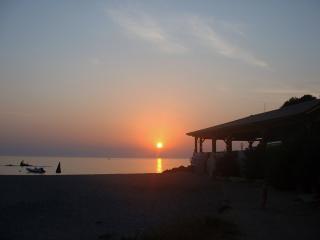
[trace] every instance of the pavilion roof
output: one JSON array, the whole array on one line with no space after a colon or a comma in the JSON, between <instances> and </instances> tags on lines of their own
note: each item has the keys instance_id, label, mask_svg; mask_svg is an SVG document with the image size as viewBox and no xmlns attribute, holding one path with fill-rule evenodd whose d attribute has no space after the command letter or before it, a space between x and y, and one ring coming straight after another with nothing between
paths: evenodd
<instances>
[{"instance_id":1,"label":"pavilion roof","mask_svg":"<svg viewBox=\"0 0 320 240\"><path fill-rule=\"evenodd\" d=\"M207 138L226 139L224 138L231 137L237 138L240 140L255 139L260 137L262 131L280 123L282 124L286 124L290 122L289 120L296 119L315 110L320 109L320 99L310 101L301 103L288 106L275 110L257 114L236 120L221 124L191 132L187 133L187 135L196 137Z\"/></svg>"}]
</instances>

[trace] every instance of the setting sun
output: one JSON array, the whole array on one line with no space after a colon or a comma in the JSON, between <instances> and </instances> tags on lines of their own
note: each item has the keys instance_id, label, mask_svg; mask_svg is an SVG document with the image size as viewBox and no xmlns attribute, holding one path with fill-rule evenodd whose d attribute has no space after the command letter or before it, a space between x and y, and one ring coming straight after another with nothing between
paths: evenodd
<instances>
[{"instance_id":1,"label":"setting sun","mask_svg":"<svg viewBox=\"0 0 320 240\"><path fill-rule=\"evenodd\" d=\"M156 144L156 148L160 149L163 148L163 143L161 142L157 142Z\"/></svg>"}]
</instances>

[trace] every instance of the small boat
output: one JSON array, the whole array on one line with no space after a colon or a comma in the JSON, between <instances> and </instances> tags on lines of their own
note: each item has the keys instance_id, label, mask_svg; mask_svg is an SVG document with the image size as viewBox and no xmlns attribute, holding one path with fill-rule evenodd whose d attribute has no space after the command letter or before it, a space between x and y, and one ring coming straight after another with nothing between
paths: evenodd
<instances>
[{"instance_id":1,"label":"small boat","mask_svg":"<svg viewBox=\"0 0 320 240\"><path fill-rule=\"evenodd\" d=\"M42 167L36 168L38 167L33 167L35 168L25 168L29 171L27 172L33 173L37 173L42 174L46 172Z\"/></svg>"},{"instance_id":2,"label":"small boat","mask_svg":"<svg viewBox=\"0 0 320 240\"><path fill-rule=\"evenodd\" d=\"M23 159L20 163L21 168L22 167L27 166L33 166L29 164L24 162L24 161Z\"/></svg>"}]
</instances>

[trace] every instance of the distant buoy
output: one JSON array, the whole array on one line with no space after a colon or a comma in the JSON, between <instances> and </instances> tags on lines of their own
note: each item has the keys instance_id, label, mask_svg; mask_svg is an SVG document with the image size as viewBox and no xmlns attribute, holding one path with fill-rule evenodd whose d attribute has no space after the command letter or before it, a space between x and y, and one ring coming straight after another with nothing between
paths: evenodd
<instances>
[{"instance_id":1,"label":"distant buoy","mask_svg":"<svg viewBox=\"0 0 320 240\"><path fill-rule=\"evenodd\" d=\"M61 168L60 161L57 167L56 172L57 173L61 173Z\"/></svg>"}]
</instances>

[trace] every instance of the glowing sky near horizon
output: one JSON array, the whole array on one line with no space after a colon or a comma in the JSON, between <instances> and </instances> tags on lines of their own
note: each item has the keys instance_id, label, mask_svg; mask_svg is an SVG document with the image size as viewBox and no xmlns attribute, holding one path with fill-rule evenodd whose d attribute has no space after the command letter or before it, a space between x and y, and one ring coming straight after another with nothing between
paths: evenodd
<instances>
[{"instance_id":1,"label":"glowing sky near horizon","mask_svg":"<svg viewBox=\"0 0 320 240\"><path fill-rule=\"evenodd\" d=\"M320 1L182 1L164 0L155 1L1 1L0 6L0 155L55 155L150 156L155 154L155 144L159 141L164 143L163 156L190 156L193 149L193 139L184 135L189 131L214 125L248 115L277 108L288 98L309 93L319 97L320 77Z\"/></svg>"}]
</instances>

